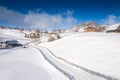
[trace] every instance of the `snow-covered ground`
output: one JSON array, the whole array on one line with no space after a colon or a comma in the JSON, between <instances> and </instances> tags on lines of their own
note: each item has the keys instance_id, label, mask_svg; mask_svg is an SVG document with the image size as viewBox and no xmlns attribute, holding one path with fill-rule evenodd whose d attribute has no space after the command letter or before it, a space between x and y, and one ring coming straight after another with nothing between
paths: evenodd
<instances>
[{"instance_id":1,"label":"snow-covered ground","mask_svg":"<svg viewBox=\"0 0 120 80\"><path fill-rule=\"evenodd\" d=\"M13 29L0 29L0 35L1 35L5 36L4 35L8 36L12 36L14 38L15 37L20 38L18 37L23 38L24 38L24 33L21 32L21 31Z\"/></svg>"},{"instance_id":2,"label":"snow-covered ground","mask_svg":"<svg viewBox=\"0 0 120 80\"><path fill-rule=\"evenodd\" d=\"M109 79L107 80L112 79L107 77L106 78L99 75L93 74L92 72L90 73L79 68L77 68L71 65L67 62L62 60L57 57L47 49L39 46L36 46L34 45L41 53L47 60L49 62L55 67L57 67L55 68L61 72L66 75L67 78L68 76L69 80L104 80Z\"/></svg>"},{"instance_id":3,"label":"snow-covered ground","mask_svg":"<svg viewBox=\"0 0 120 80\"><path fill-rule=\"evenodd\" d=\"M0 51L0 80L68 80L63 74L58 71L51 65L45 60L38 50L32 47L27 47L29 48L15 48L11 49L3 50Z\"/></svg>"},{"instance_id":4,"label":"snow-covered ground","mask_svg":"<svg viewBox=\"0 0 120 80\"><path fill-rule=\"evenodd\" d=\"M39 44L41 46L43 46L49 48L56 56L61 57L69 61L81 66L90 70L91 70L113 77L117 77L115 78L120 79L120 46L119 47L120 41L120 34L112 33L109 34L105 33L79 33L77 34L73 34L69 36L63 38L52 42L48 42Z\"/></svg>"},{"instance_id":5,"label":"snow-covered ground","mask_svg":"<svg viewBox=\"0 0 120 80\"><path fill-rule=\"evenodd\" d=\"M0 49L0 80L68 80L68 78L54 67L48 62L47 62L41 54L36 48L32 47L28 46L30 47L24 48L20 47L8 49ZM30 42L34 40L25 38L23 33L21 33L17 30L3 29L5 30L1 30L0 39L1 37L2 41L14 39L19 41L20 43L25 44Z\"/></svg>"},{"instance_id":6,"label":"snow-covered ground","mask_svg":"<svg viewBox=\"0 0 120 80\"><path fill-rule=\"evenodd\" d=\"M41 80L39 79L46 80L67 80L71 79L74 80L74 79L68 77L73 77L77 80L104 80L104 78L99 77L101 76L96 76L89 73L81 69L75 67L69 64L68 63L69 62L74 63L84 68L97 72L101 73L114 78L120 79L120 52L120 45L119 47L120 41L120 34L114 33L108 33L110 34L104 33L77 33L66 32L59 35L63 38L52 42L47 42L48 37L47 36L43 36L41 40L43 43L38 44L38 46L33 43L32 43L26 48L20 48L22 47L7 49L0 49L0 80ZM30 42L34 40L33 39L29 39L24 37L24 33L20 33L22 32L15 30L11 30L7 29L9 30L1 30L0 33L0 39L4 40L15 39L19 41L20 43L25 44ZM68 61L66 64L64 61L57 59L57 57L53 56L50 52L39 46L47 47L49 49L57 56L62 59L64 59ZM46 56L48 60L45 59ZM40 50L36 49L39 48ZM43 53L40 52L43 51Z\"/></svg>"}]
</instances>

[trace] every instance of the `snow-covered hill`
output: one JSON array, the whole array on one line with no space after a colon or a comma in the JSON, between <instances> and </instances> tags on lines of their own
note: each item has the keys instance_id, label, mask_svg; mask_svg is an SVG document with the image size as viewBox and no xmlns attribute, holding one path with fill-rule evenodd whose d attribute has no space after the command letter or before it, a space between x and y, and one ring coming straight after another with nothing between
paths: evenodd
<instances>
[{"instance_id":1,"label":"snow-covered hill","mask_svg":"<svg viewBox=\"0 0 120 80\"><path fill-rule=\"evenodd\" d=\"M13 36L18 37L24 37L24 35L20 30L10 29L0 29L0 34L3 35Z\"/></svg>"},{"instance_id":2,"label":"snow-covered hill","mask_svg":"<svg viewBox=\"0 0 120 80\"><path fill-rule=\"evenodd\" d=\"M120 34L114 34L116 33L111 34L103 33L80 33L76 34L73 34L70 36L65 37L59 40L53 41L55 42L43 43L39 45L49 48L55 55L63 58L69 61L81 66L90 70L91 70L102 73L103 74L120 79L120 63L119 65L120 59L120 45L119 47L120 41Z\"/></svg>"},{"instance_id":3,"label":"snow-covered hill","mask_svg":"<svg viewBox=\"0 0 120 80\"><path fill-rule=\"evenodd\" d=\"M0 41L13 40L17 40L21 43L23 44L27 43L34 40L26 38L25 37L25 32L27 31L22 31L14 29L0 29Z\"/></svg>"}]
</instances>

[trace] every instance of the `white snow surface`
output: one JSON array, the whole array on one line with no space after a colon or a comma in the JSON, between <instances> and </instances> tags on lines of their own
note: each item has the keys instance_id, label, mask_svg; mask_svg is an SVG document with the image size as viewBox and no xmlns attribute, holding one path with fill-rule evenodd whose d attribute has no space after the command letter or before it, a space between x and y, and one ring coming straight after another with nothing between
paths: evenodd
<instances>
[{"instance_id":1,"label":"white snow surface","mask_svg":"<svg viewBox=\"0 0 120 80\"><path fill-rule=\"evenodd\" d=\"M0 49L0 80L68 80L68 78L55 68L48 62L47 62L38 50L32 47L28 46L27 48L17 47L18 48L4 49ZM5 30L1 30L0 37L1 40L2 38L2 41L13 39L18 40L19 42L23 44L27 43L31 41L33 41L33 40L25 38L23 34L16 30L4 29Z\"/></svg>"},{"instance_id":2,"label":"white snow surface","mask_svg":"<svg viewBox=\"0 0 120 80\"><path fill-rule=\"evenodd\" d=\"M49 48L56 56L61 57L71 62L93 71L99 72L106 75L120 79L120 45L119 47L120 41L120 34L116 33L108 33L110 34L104 33L98 33L94 32L86 33L72 33L66 32L68 33L62 33L61 36L62 38L58 40L51 42L46 42L47 37L45 36L43 36L42 43L38 45L43 46ZM17 47L19 48L4 49L2 50L1 48L0 53L0 80L68 80L68 78L59 71L48 62L46 61L38 50L32 47L25 48ZM0 40L2 39L4 40L15 39L24 44L34 40L25 38L23 33L19 32L21 31L13 30L1 30L0 28ZM63 63L60 64L60 63L54 60L50 57L51 60L61 67L61 68L70 73L73 75L75 75L78 79L83 80L86 78L91 80L100 80L98 79L100 78L91 76L91 74L88 74L83 71L84 72L77 70L79 69L67 68L70 65ZM87 74L87 77L82 76L79 74ZM44 53L48 56L51 56L46 53Z\"/></svg>"},{"instance_id":3,"label":"white snow surface","mask_svg":"<svg viewBox=\"0 0 120 80\"><path fill-rule=\"evenodd\" d=\"M12 49L0 50L0 80L68 80L62 73L57 70L45 60L38 50L32 47L27 47L29 48L16 48Z\"/></svg>"},{"instance_id":4,"label":"white snow surface","mask_svg":"<svg viewBox=\"0 0 120 80\"><path fill-rule=\"evenodd\" d=\"M0 34L2 35L6 35L16 37L24 37L24 33L21 32L21 31L13 29L0 29Z\"/></svg>"},{"instance_id":5,"label":"white snow surface","mask_svg":"<svg viewBox=\"0 0 120 80\"><path fill-rule=\"evenodd\" d=\"M41 46L43 46L49 48L56 56L61 57L69 61L81 66L90 70L91 70L113 77L117 77L115 78L120 79L120 44L120 34L114 33L106 34L108 33L96 33L90 32L92 33L83 33L71 34L71 35L55 41L51 42L47 42L39 44Z\"/></svg>"}]
</instances>

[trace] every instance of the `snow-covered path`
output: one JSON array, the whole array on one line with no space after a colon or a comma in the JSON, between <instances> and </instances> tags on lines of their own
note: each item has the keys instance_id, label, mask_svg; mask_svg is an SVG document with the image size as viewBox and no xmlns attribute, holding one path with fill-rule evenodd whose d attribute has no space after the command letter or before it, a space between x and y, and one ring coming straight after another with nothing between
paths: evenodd
<instances>
[{"instance_id":1,"label":"snow-covered path","mask_svg":"<svg viewBox=\"0 0 120 80\"><path fill-rule=\"evenodd\" d=\"M40 49L36 47L34 48L38 49L45 59L58 70L61 72L67 77L71 80L76 80L74 77L74 76L63 70L57 65L55 64L53 60L50 60L50 57L46 56L45 52L44 52Z\"/></svg>"},{"instance_id":2,"label":"snow-covered path","mask_svg":"<svg viewBox=\"0 0 120 80\"><path fill-rule=\"evenodd\" d=\"M37 46L33 46L37 48L35 49L38 49L45 59L57 69L69 78L69 80L105 80L107 79L94 75L82 70L82 69L77 68L66 63L65 63L62 61L54 57L49 51L44 48Z\"/></svg>"}]
</instances>

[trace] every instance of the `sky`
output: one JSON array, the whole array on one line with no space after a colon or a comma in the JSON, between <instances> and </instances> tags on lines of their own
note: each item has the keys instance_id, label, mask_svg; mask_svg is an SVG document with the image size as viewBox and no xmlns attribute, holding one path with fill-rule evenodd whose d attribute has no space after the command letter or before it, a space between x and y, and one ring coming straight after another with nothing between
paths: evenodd
<instances>
[{"instance_id":1,"label":"sky","mask_svg":"<svg viewBox=\"0 0 120 80\"><path fill-rule=\"evenodd\" d=\"M16 27L16 26L30 28L51 28L64 29L69 28L74 25L82 22L91 21L91 20L96 22L102 25L107 24L114 24L120 22L120 0L0 0L0 25L6 25Z\"/></svg>"}]
</instances>

